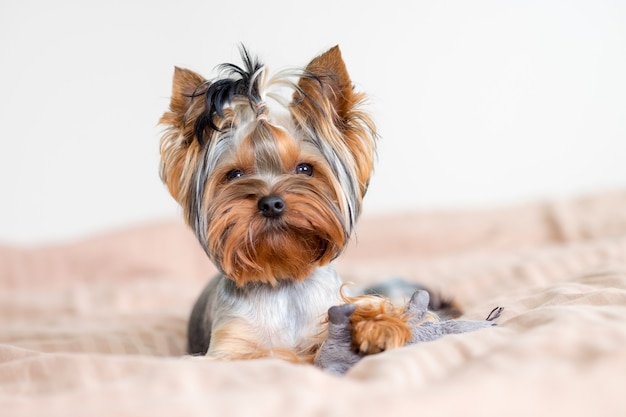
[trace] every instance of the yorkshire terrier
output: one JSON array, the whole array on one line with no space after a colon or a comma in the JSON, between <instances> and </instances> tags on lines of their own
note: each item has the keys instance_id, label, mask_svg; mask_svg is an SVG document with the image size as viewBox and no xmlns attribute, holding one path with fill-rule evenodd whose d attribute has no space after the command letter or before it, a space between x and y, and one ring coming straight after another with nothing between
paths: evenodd
<instances>
[{"instance_id":1,"label":"yorkshire terrier","mask_svg":"<svg viewBox=\"0 0 626 417\"><path fill-rule=\"evenodd\" d=\"M284 70L273 74L242 46L241 51L243 65L222 64L217 78L209 80L187 69L175 68L170 108L159 121L167 127L161 140L161 177L171 194L183 208L184 216L203 248L220 272L206 287L193 308L188 327L188 349L190 354L230 360L275 356L299 362L313 362L327 333L329 307L348 302L357 305L351 319L352 341L358 354L370 354L406 344L412 337L408 318L383 298L368 296L347 297L343 294L341 281L333 267L333 262L346 246L359 216L374 164L377 135L373 120L365 108L366 96L354 89L339 49L335 46L312 60L304 69Z\"/></svg>"}]
</instances>

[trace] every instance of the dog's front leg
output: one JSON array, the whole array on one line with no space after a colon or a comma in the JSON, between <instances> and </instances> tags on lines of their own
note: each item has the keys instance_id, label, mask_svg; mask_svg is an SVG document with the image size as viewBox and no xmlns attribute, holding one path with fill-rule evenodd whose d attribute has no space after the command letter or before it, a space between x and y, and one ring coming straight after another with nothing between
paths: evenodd
<instances>
[{"instance_id":1,"label":"dog's front leg","mask_svg":"<svg viewBox=\"0 0 626 417\"><path fill-rule=\"evenodd\" d=\"M215 359L228 360L252 359L264 356L258 342L253 336L256 333L247 321L240 319L231 319L222 323L214 325L211 334L211 341L207 352L206 357Z\"/></svg>"}]
</instances>

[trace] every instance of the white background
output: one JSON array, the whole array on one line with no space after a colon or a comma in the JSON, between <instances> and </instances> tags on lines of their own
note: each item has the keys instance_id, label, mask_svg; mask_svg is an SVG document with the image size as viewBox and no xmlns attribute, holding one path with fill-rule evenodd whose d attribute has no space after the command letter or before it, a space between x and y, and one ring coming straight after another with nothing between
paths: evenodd
<instances>
[{"instance_id":1,"label":"white background","mask_svg":"<svg viewBox=\"0 0 626 417\"><path fill-rule=\"evenodd\" d=\"M0 10L0 243L34 244L63 241L117 228L181 215L158 178L159 117L167 107L173 66L185 66L211 77L217 64L238 61L238 43L243 42L273 69L303 64L332 45L339 43L355 85L369 93L381 136L377 168L366 202L366 215L383 212L506 205L533 199L558 198L626 185L626 1L408 1L386 2L319 0L314 2L233 0L223 1L90 1L2 0Z\"/></svg>"}]
</instances>

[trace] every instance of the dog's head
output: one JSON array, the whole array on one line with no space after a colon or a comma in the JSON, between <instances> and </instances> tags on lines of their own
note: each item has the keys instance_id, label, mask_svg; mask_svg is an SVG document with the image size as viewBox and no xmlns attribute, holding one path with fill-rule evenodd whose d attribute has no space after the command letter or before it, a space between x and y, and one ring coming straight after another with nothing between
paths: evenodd
<instances>
[{"instance_id":1,"label":"dog's head","mask_svg":"<svg viewBox=\"0 0 626 417\"><path fill-rule=\"evenodd\" d=\"M218 78L209 81L187 69L175 68L170 108L159 121L167 127L161 141L161 177L172 195L182 206L187 223L191 226L205 251L223 273L240 285L255 281L273 284L282 279L304 280L316 268L333 260L346 245L359 213L373 168L376 133L371 117L362 109L366 96L355 92L338 47L334 47L311 61L304 69L283 71L271 75L266 67L242 48L243 66L223 64Z\"/></svg>"}]
</instances>

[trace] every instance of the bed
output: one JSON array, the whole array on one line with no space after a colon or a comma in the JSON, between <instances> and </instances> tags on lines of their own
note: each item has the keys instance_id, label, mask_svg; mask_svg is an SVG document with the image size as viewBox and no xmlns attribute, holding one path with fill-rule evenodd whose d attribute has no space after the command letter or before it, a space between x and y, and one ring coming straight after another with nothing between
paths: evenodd
<instances>
[{"instance_id":1,"label":"bed","mask_svg":"<svg viewBox=\"0 0 626 417\"><path fill-rule=\"evenodd\" d=\"M175 221L138 225L67 243L36 247L0 246L0 415L5 416L335 416L457 416L615 416L626 414L626 191L614 191L560 200L531 202L505 208L406 213L364 217L348 250L335 262L343 278L358 287L398 276L418 282L456 299L464 308L466 318L481 319L496 306L506 307L496 327L393 350L365 358L342 377L330 375L308 365L297 365L274 359L228 362L193 360L184 356L186 320L195 297L215 270L183 223Z\"/></svg>"}]
</instances>

